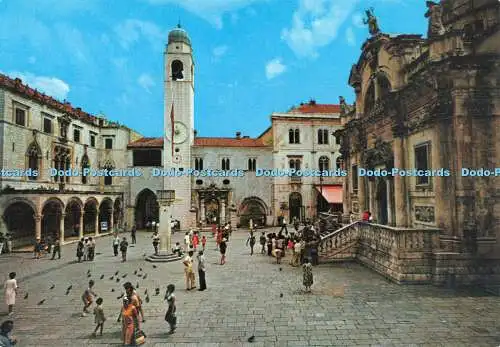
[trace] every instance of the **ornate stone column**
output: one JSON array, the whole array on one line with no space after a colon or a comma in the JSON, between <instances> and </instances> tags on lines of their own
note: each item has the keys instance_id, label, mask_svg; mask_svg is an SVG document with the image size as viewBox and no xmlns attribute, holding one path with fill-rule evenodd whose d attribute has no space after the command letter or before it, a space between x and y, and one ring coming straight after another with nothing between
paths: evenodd
<instances>
[{"instance_id":1,"label":"ornate stone column","mask_svg":"<svg viewBox=\"0 0 500 347\"><path fill-rule=\"evenodd\" d=\"M367 191L368 201L368 210L371 212L374 219L377 219L379 215L379 206L376 202L376 193L377 183L379 183L372 179L366 179L368 187Z\"/></svg>"},{"instance_id":2,"label":"ornate stone column","mask_svg":"<svg viewBox=\"0 0 500 347\"><path fill-rule=\"evenodd\" d=\"M84 212L82 208L80 215L79 230L79 239L83 238L84 232Z\"/></svg>"},{"instance_id":3,"label":"ornate stone column","mask_svg":"<svg viewBox=\"0 0 500 347\"><path fill-rule=\"evenodd\" d=\"M37 239L41 239L41 223L43 216L43 215L39 214L41 215L36 215L34 216L35 222L35 238Z\"/></svg>"},{"instance_id":4,"label":"ornate stone column","mask_svg":"<svg viewBox=\"0 0 500 347\"><path fill-rule=\"evenodd\" d=\"M226 202L223 198L221 201L221 224L225 223L226 221Z\"/></svg>"},{"instance_id":5,"label":"ornate stone column","mask_svg":"<svg viewBox=\"0 0 500 347\"><path fill-rule=\"evenodd\" d=\"M110 216L108 228L107 232L112 232L113 230L114 225L114 221L113 208L110 208L108 211Z\"/></svg>"},{"instance_id":6,"label":"ornate stone column","mask_svg":"<svg viewBox=\"0 0 500 347\"><path fill-rule=\"evenodd\" d=\"M394 221L393 220L392 208L393 210L392 203L392 193L391 180L387 177L384 181L386 185L386 189L387 209L387 213L388 219L387 224L389 225L393 225Z\"/></svg>"},{"instance_id":7,"label":"ornate stone column","mask_svg":"<svg viewBox=\"0 0 500 347\"><path fill-rule=\"evenodd\" d=\"M407 197L406 182L405 178L398 175L394 176L394 195L395 199L396 221L396 227L408 227L408 214ZM393 140L394 164L394 168L405 168L404 151L403 146L404 142L402 137L396 136Z\"/></svg>"},{"instance_id":8,"label":"ornate stone column","mask_svg":"<svg viewBox=\"0 0 500 347\"><path fill-rule=\"evenodd\" d=\"M66 214L64 213L62 213L60 217L59 226L59 239L61 246L64 242L64 232L65 218Z\"/></svg>"},{"instance_id":9,"label":"ornate stone column","mask_svg":"<svg viewBox=\"0 0 500 347\"><path fill-rule=\"evenodd\" d=\"M99 214L98 209L96 214L95 221L95 236L98 236L99 234Z\"/></svg>"}]
</instances>

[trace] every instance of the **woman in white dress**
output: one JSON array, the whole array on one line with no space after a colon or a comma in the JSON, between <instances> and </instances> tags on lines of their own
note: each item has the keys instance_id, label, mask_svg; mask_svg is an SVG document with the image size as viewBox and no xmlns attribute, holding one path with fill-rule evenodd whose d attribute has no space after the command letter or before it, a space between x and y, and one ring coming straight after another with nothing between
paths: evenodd
<instances>
[{"instance_id":1,"label":"woman in white dress","mask_svg":"<svg viewBox=\"0 0 500 347\"><path fill-rule=\"evenodd\" d=\"M17 282L15 278L17 273L13 272L12 271L9 275L9 279L5 281L4 287L5 291L5 299L7 306L8 304L9 315L12 315L13 311L13 306L15 305L15 301L17 292Z\"/></svg>"}]
</instances>

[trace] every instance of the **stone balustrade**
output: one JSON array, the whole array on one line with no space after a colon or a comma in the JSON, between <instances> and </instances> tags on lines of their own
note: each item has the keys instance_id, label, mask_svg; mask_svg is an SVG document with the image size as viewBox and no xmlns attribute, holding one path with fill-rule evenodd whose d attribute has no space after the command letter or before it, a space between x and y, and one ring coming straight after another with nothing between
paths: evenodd
<instances>
[{"instance_id":1,"label":"stone balustrade","mask_svg":"<svg viewBox=\"0 0 500 347\"><path fill-rule=\"evenodd\" d=\"M433 264L433 253L439 249L439 237L440 229L430 228L401 228L357 221L322 236L319 248L319 254L322 260L339 260L354 259L369 267L383 275L399 283L422 283L431 282L434 271Z\"/></svg>"}]
</instances>

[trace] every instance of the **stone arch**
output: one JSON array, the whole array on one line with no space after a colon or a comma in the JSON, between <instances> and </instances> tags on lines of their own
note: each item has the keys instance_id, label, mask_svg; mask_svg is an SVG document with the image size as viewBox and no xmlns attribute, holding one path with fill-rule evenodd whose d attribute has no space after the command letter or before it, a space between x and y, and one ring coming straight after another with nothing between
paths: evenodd
<instances>
[{"instance_id":1,"label":"stone arch","mask_svg":"<svg viewBox=\"0 0 500 347\"><path fill-rule=\"evenodd\" d=\"M376 81L372 80L367 84L367 88L363 98L364 114L368 114L369 113L373 110L375 103L375 89L376 87L375 82Z\"/></svg>"},{"instance_id":2,"label":"stone arch","mask_svg":"<svg viewBox=\"0 0 500 347\"><path fill-rule=\"evenodd\" d=\"M304 218L302 205L303 201L302 196L299 192L291 192L289 196L289 205L288 203L290 216L289 217L291 222L295 216L298 220L303 220Z\"/></svg>"},{"instance_id":3,"label":"stone arch","mask_svg":"<svg viewBox=\"0 0 500 347\"><path fill-rule=\"evenodd\" d=\"M45 201L42 207L41 236L42 240L45 240L49 243L52 239L53 240L59 239L59 235L61 230L61 220L66 206L59 198L55 197L51 197ZM50 237L51 240L46 240Z\"/></svg>"},{"instance_id":4,"label":"stone arch","mask_svg":"<svg viewBox=\"0 0 500 347\"><path fill-rule=\"evenodd\" d=\"M78 237L79 235L80 225L81 221L81 217L83 213L83 209L84 205L80 198L76 197L73 197L68 200L65 210L64 233L64 238L65 240L72 237Z\"/></svg>"},{"instance_id":5,"label":"stone arch","mask_svg":"<svg viewBox=\"0 0 500 347\"><path fill-rule=\"evenodd\" d=\"M108 198L104 198L101 202L99 206L99 232L110 232L112 228L113 224L112 222L113 214L113 208L114 204L112 199ZM102 223L106 223L105 225Z\"/></svg>"},{"instance_id":6,"label":"stone arch","mask_svg":"<svg viewBox=\"0 0 500 347\"><path fill-rule=\"evenodd\" d=\"M97 232L96 227L97 221L98 223L98 218L99 204L97 199L93 197L89 197L84 203L83 212L84 213L83 218L83 235L90 234L94 234Z\"/></svg>"},{"instance_id":7,"label":"stone arch","mask_svg":"<svg viewBox=\"0 0 500 347\"><path fill-rule=\"evenodd\" d=\"M174 81L176 80L180 80L184 79L184 67L183 62L177 59L171 62L171 76Z\"/></svg>"},{"instance_id":8,"label":"stone arch","mask_svg":"<svg viewBox=\"0 0 500 347\"><path fill-rule=\"evenodd\" d=\"M377 78L376 76L379 94L377 97L382 98L389 94L392 90L392 86L393 84L389 76L385 71L381 70L377 73Z\"/></svg>"},{"instance_id":9,"label":"stone arch","mask_svg":"<svg viewBox=\"0 0 500 347\"><path fill-rule=\"evenodd\" d=\"M123 202L121 198L116 198L113 204L113 225L116 226L121 226L123 221Z\"/></svg>"},{"instance_id":10,"label":"stone arch","mask_svg":"<svg viewBox=\"0 0 500 347\"><path fill-rule=\"evenodd\" d=\"M253 196L244 199L241 203L238 210L239 220L239 224L243 226L248 226L251 218L254 223L258 223L260 225L266 225L266 217L269 213L269 209L263 200L257 197Z\"/></svg>"},{"instance_id":11,"label":"stone arch","mask_svg":"<svg viewBox=\"0 0 500 347\"><path fill-rule=\"evenodd\" d=\"M36 140L34 140L28 147L26 153L26 166L27 168L38 172L38 176L32 175L31 175L27 177L31 180L36 180L39 176L41 170L42 158L43 155L40 147Z\"/></svg>"},{"instance_id":12,"label":"stone arch","mask_svg":"<svg viewBox=\"0 0 500 347\"><path fill-rule=\"evenodd\" d=\"M12 238L12 247L16 248L32 244L35 237L36 221L35 223L36 209L35 204L27 199L19 198L15 198L8 201L5 205L4 211L2 215L2 222L4 223L6 232Z\"/></svg>"},{"instance_id":13,"label":"stone arch","mask_svg":"<svg viewBox=\"0 0 500 347\"><path fill-rule=\"evenodd\" d=\"M82 183L83 184L87 184L88 182L88 178L85 174L84 176L83 174L84 169L86 169L90 168L90 161L88 155L85 153L82 157L81 161L82 177L81 175Z\"/></svg>"},{"instance_id":14,"label":"stone arch","mask_svg":"<svg viewBox=\"0 0 500 347\"><path fill-rule=\"evenodd\" d=\"M145 228L148 222L156 221L157 223L159 220L159 205L157 201L157 196L151 189L145 188L136 196L135 209L135 223L138 228Z\"/></svg>"},{"instance_id":15,"label":"stone arch","mask_svg":"<svg viewBox=\"0 0 500 347\"><path fill-rule=\"evenodd\" d=\"M37 206L34 202L28 199L21 197L13 197L5 202L2 207L3 212L4 211L11 205L15 203L24 203L30 206L33 211L34 211L34 215L40 214L40 211L38 211Z\"/></svg>"}]
</instances>

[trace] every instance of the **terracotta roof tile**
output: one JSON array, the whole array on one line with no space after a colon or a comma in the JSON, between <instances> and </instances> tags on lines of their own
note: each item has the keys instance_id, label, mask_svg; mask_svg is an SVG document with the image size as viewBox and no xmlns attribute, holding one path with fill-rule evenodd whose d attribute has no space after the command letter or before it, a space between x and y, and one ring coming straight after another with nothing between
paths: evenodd
<instances>
[{"instance_id":1,"label":"terracotta roof tile","mask_svg":"<svg viewBox=\"0 0 500 347\"><path fill-rule=\"evenodd\" d=\"M127 148L163 148L163 138L159 138L143 137L143 138L139 139L128 144Z\"/></svg>"},{"instance_id":2,"label":"terracotta roof tile","mask_svg":"<svg viewBox=\"0 0 500 347\"><path fill-rule=\"evenodd\" d=\"M194 141L194 146L207 147L268 147L260 138L254 139L256 138L241 138L239 139L235 138L213 137L197 137Z\"/></svg>"},{"instance_id":3,"label":"terracotta roof tile","mask_svg":"<svg viewBox=\"0 0 500 347\"><path fill-rule=\"evenodd\" d=\"M290 111L288 112L290 113L294 113L315 114L330 114L339 113L341 112L340 105L334 104L315 104L307 103L309 104L304 104L297 107Z\"/></svg>"},{"instance_id":4,"label":"terracotta roof tile","mask_svg":"<svg viewBox=\"0 0 500 347\"><path fill-rule=\"evenodd\" d=\"M17 78L13 79L5 75L0 73L0 87L3 87L15 93L20 94L27 98L51 107L63 113L67 113L73 118L81 120L86 123L95 124L95 122L98 118L90 114L75 108L68 102L61 102L49 96L42 93L35 89L23 84L21 79Z\"/></svg>"}]
</instances>

